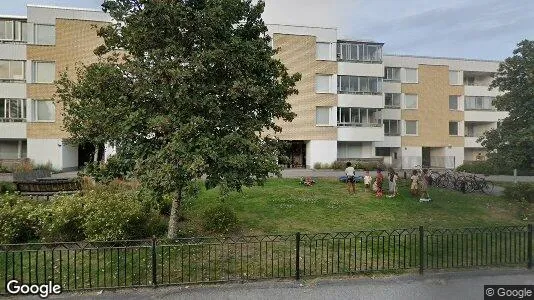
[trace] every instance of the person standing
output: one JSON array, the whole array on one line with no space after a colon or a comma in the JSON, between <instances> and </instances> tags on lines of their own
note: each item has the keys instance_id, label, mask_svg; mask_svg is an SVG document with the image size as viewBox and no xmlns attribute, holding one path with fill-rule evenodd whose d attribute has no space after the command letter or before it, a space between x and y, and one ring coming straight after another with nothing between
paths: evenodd
<instances>
[{"instance_id":1,"label":"person standing","mask_svg":"<svg viewBox=\"0 0 534 300\"><path fill-rule=\"evenodd\" d=\"M412 171L412 176L410 177L411 181L410 191L413 197L414 196L418 196L419 192L419 188L418 184L419 178L417 169Z\"/></svg>"},{"instance_id":2,"label":"person standing","mask_svg":"<svg viewBox=\"0 0 534 300\"><path fill-rule=\"evenodd\" d=\"M347 177L347 187L349 194L355 194L355 170L352 166L351 162L347 162L346 165L345 173Z\"/></svg>"},{"instance_id":3,"label":"person standing","mask_svg":"<svg viewBox=\"0 0 534 300\"><path fill-rule=\"evenodd\" d=\"M376 186L377 187L376 194L377 197L382 197L383 193L383 189L382 188L384 177L381 171L381 169L377 169Z\"/></svg>"},{"instance_id":4,"label":"person standing","mask_svg":"<svg viewBox=\"0 0 534 300\"><path fill-rule=\"evenodd\" d=\"M428 184L429 178L428 171L429 170L425 169L423 170L423 174L421 182L421 195L420 202L427 202L431 201L431 200L428 193Z\"/></svg>"},{"instance_id":5,"label":"person standing","mask_svg":"<svg viewBox=\"0 0 534 300\"><path fill-rule=\"evenodd\" d=\"M395 197L397 194L397 189L396 184L398 177L397 173L393 170L391 170L388 176L388 179L389 195L386 197L390 198Z\"/></svg>"}]
</instances>

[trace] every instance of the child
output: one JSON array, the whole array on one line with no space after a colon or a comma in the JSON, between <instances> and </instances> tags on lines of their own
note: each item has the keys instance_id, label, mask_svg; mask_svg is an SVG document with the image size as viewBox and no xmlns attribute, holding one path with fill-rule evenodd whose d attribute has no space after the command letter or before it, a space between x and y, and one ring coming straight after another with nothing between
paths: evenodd
<instances>
[{"instance_id":1,"label":"child","mask_svg":"<svg viewBox=\"0 0 534 300\"><path fill-rule=\"evenodd\" d=\"M372 177L370 175L368 170L366 170L365 173L364 179L365 191L367 192L369 191L371 187Z\"/></svg>"},{"instance_id":2,"label":"child","mask_svg":"<svg viewBox=\"0 0 534 300\"><path fill-rule=\"evenodd\" d=\"M428 194L428 184L429 178L428 171L429 170L425 169L423 171L423 177L421 181L421 195L420 202L427 202L431 201L431 200Z\"/></svg>"},{"instance_id":3,"label":"child","mask_svg":"<svg viewBox=\"0 0 534 300\"><path fill-rule=\"evenodd\" d=\"M398 176L395 171L391 170L388 176L389 190L389 195L387 196L388 198L395 197L397 193L396 182L398 178Z\"/></svg>"},{"instance_id":4,"label":"child","mask_svg":"<svg viewBox=\"0 0 534 300\"><path fill-rule=\"evenodd\" d=\"M382 197L383 193L382 187L383 181L384 178L382 173L380 169L378 169L377 172L376 182L375 183L377 188L376 193L376 197Z\"/></svg>"},{"instance_id":5,"label":"child","mask_svg":"<svg viewBox=\"0 0 534 300\"><path fill-rule=\"evenodd\" d=\"M345 173L347 176L347 186L349 194L351 194L351 190L352 190L352 194L355 194L355 171L354 167L351 166L351 162L347 162L346 165Z\"/></svg>"},{"instance_id":6,"label":"child","mask_svg":"<svg viewBox=\"0 0 534 300\"><path fill-rule=\"evenodd\" d=\"M417 196L419 194L418 185L419 178L417 170L413 170L412 172L412 176L410 177L411 181L411 185L410 189L411 193L413 196Z\"/></svg>"}]
</instances>

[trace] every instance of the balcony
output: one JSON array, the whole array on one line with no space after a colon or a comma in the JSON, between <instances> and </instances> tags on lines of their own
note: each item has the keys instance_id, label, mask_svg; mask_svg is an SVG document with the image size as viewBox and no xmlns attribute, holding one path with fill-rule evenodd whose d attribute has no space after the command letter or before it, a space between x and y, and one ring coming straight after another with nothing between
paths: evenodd
<instances>
[{"instance_id":1,"label":"balcony","mask_svg":"<svg viewBox=\"0 0 534 300\"><path fill-rule=\"evenodd\" d=\"M370 63L354 62L349 62L340 61L338 64L338 74L341 75L365 76L374 77L384 77L384 70L383 65L379 63L375 63L371 64Z\"/></svg>"},{"instance_id":2,"label":"balcony","mask_svg":"<svg viewBox=\"0 0 534 300\"><path fill-rule=\"evenodd\" d=\"M368 123L364 124L348 123L338 123L338 141L384 141L384 130L381 124L374 124Z\"/></svg>"},{"instance_id":3,"label":"balcony","mask_svg":"<svg viewBox=\"0 0 534 300\"><path fill-rule=\"evenodd\" d=\"M384 98L383 94L371 94L373 93L365 94L346 94L338 93L338 107L355 107L378 108L384 108Z\"/></svg>"},{"instance_id":4,"label":"balcony","mask_svg":"<svg viewBox=\"0 0 534 300\"><path fill-rule=\"evenodd\" d=\"M508 112L497 111L489 110L466 110L464 113L464 120L467 122L496 122L507 117L508 116Z\"/></svg>"},{"instance_id":5,"label":"balcony","mask_svg":"<svg viewBox=\"0 0 534 300\"><path fill-rule=\"evenodd\" d=\"M401 147L401 140L400 133L397 134L393 133L385 133L384 140L375 142L375 147L389 147L396 148Z\"/></svg>"},{"instance_id":6,"label":"balcony","mask_svg":"<svg viewBox=\"0 0 534 300\"><path fill-rule=\"evenodd\" d=\"M480 148L482 147L481 143L478 143L477 141L478 137L470 137L466 136L464 139L465 145L464 143L464 147L469 148Z\"/></svg>"},{"instance_id":7,"label":"balcony","mask_svg":"<svg viewBox=\"0 0 534 300\"><path fill-rule=\"evenodd\" d=\"M26 131L27 125L24 119L18 119L19 121L14 120L16 119L8 119L13 121L8 122L3 121L7 119L0 119L0 139L26 139L27 135L27 129Z\"/></svg>"},{"instance_id":8,"label":"balcony","mask_svg":"<svg viewBox=\"0 0 534 300\"><path fill-rule=\"evenodd\" d=\"M465 84L464 89L465 96L487 96L494 97L500 94L499 90L495 88L496 89L489 90L489 86L475 85L466 85Z\"/></svg>"}]
</instances>

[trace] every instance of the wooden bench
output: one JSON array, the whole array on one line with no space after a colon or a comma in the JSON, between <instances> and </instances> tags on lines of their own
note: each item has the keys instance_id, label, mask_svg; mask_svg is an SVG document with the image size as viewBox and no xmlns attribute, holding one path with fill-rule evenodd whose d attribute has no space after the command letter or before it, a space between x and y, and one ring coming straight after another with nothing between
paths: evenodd
<instances>
[{"instance_id":1,"label":"wooden bench","mask_svg":"<svg viewBox=\"0 0 534 300\"><path fill-rule=\"evenodd\" d=\"M58 194L70 194L75 193L81 190L81 185L78 180L74 180L58 178L40 178L35 181L15 182L17 189L20 193L22 195L33 197L46 197L49 201L49 197Z\"/></svg>"}]
</instances>

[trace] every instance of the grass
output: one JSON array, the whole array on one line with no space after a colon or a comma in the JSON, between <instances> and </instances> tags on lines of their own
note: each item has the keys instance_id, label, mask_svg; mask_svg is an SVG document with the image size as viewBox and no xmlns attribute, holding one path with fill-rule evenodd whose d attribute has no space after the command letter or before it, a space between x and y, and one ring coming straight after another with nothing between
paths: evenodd
<instances>
[{"instance_id":1,"label":"grass","mask_svg":"<svg viewBox=\"0 0 534 300\"><path fill-rule=\"evenodd\" d=\"M348 195L345 184L332 179L321 179L312 187L301 186L298 179L271 179L262 187L245 188L242 192L232 192L225 200L237 213L242 234L293 233L298 231L305 232L332 232L374 229L409 228L421 226L439 228L478 227L501 225L519 225L527 223L520 219L518 209L513 203L502 197L478 194L463 194L459 192L441 189L431 188L429 192L432 199L432 203L421 203L409 193L408 183L403 181L399 183L399 195L394 198L377 198L370 192L364 192L362 184L357 184L357 195ZM201 192L199 198L185 204L185 230L195 233L201 232L202 212L219 201L219 191L215 189Z\"/></svg>"}]
</instances>

